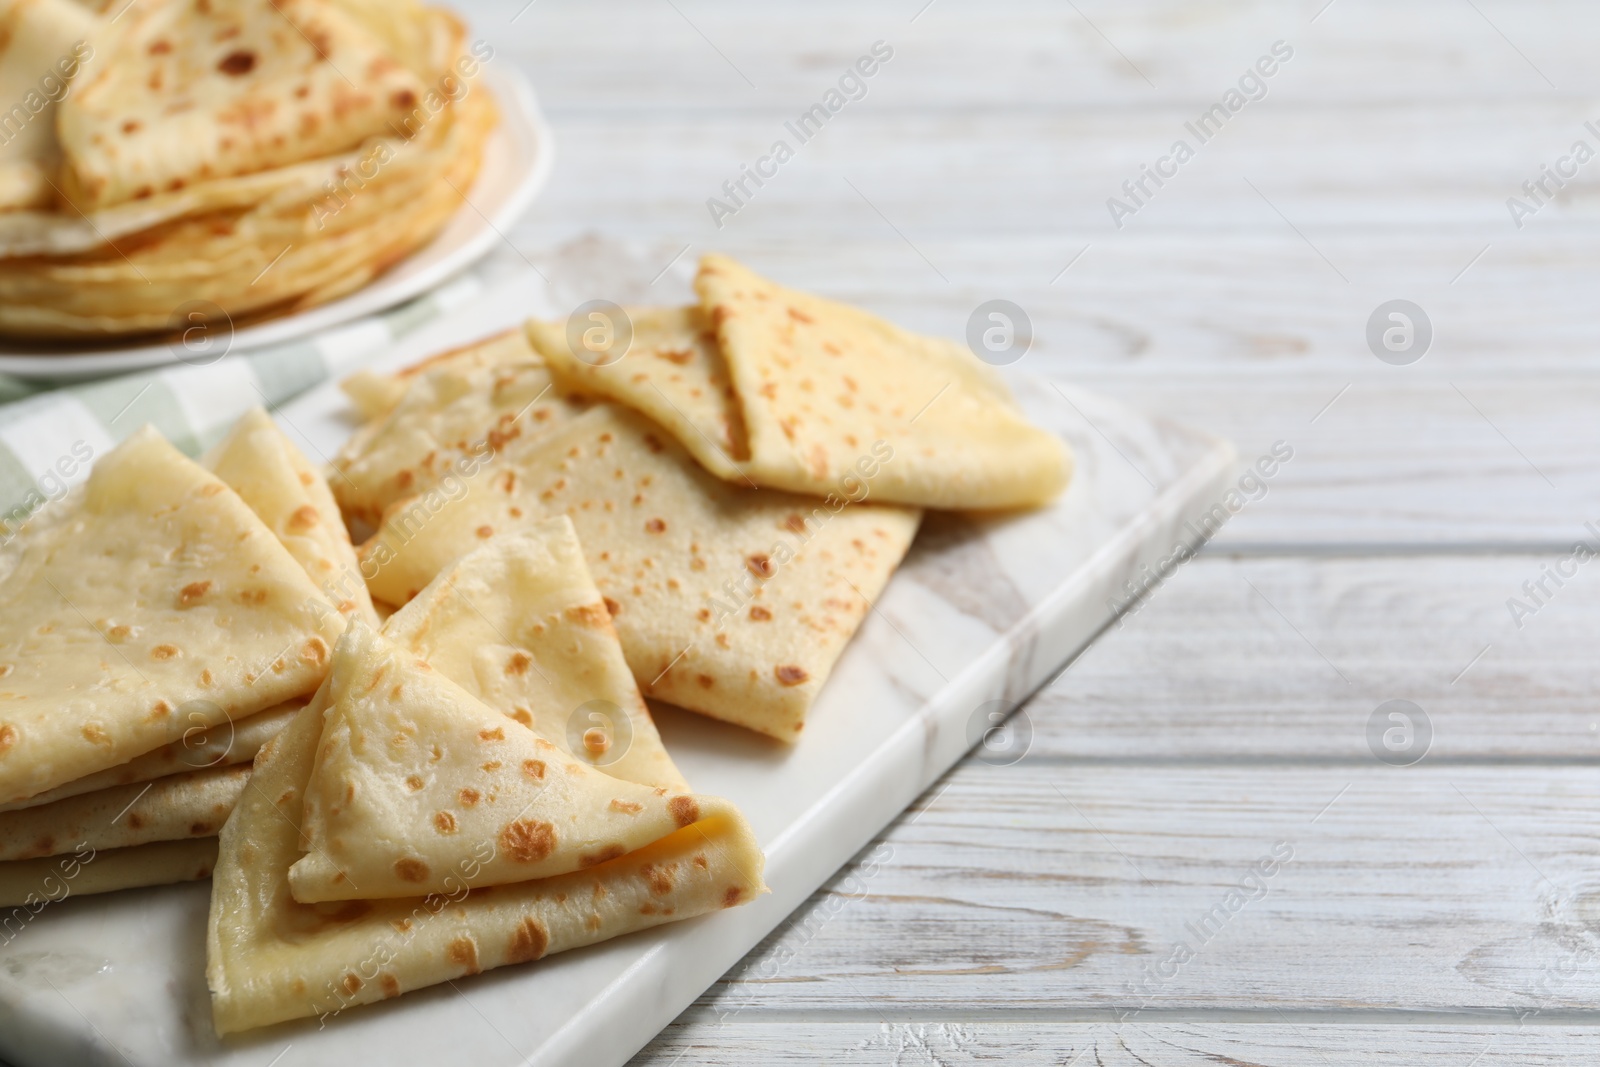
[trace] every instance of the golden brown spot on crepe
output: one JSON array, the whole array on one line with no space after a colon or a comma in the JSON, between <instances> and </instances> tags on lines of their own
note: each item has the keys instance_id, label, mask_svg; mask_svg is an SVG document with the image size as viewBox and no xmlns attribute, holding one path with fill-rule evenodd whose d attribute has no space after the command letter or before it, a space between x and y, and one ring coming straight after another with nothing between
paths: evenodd
<instances>
[{"instance_id":1,"label":"golden brown spot on crepe","mask_svg":"<svg viewBox=\"0 0 1600 1067\"><path fill-rule=\"evenodd\" d=\"M513 710L510 717L527 727L532 729L533 723L533 718L528 709L518 707Z\"/></svg>"},{"instance_id":2,"label":"golden brown spot on crepe","mask_svg":"<svg viewBox=\"0 0 1600 1067\"><path fill-rule=\"evenodd\" d=\"M290 985L291 992L297 996L304 995L307 989L306 984L303 979L295 978Z\"/></svg>"},{"instance_id":3,"label":"golden brown spot on crepe","mask_svg":"<svg viewBox=\"0 0 1600 1067\"><path fill-rule=\"evenodd\" d=\"M394 871L401 880L416 883L426 880L430 873L428 865L421 860L409 857L404 857L394 862Z\"/></svg>"},{"instance_id":4,"label":"golden brown spot on crepe","mask_svg":"<svg viewBox=\"0 0 1600 1067\"><path fill-rule=\"evenodd\" d=\"M730 648L730 642L727 632L716 634L716 642L721 648L726 649Z\"/></svg>"},{"instance_id":5,"label":"golden brown spot on crepe","mask_svg":"<svg viewBox=\"0 0 1600 1067\"><path fill-rule=\"evenodd\" d=\"M711 611L707 608L701 608L697 613L698 620L702 622L709 622L711 619Z\"/></svg>"},{"instance_id":6,"label":"golden brown spot on crepe","mask_svg":"<svg viewBox=\"0 0 1600 1067\"><path fill-rule=\"evenodd\" d=\"M665 447L659 439L652 433L648 433L644 435L644 442L652 453L658 454L664 451Z\"/></svg>"},{"instance_id":7,"label":"golden brown spot on crepe","mask_svg":"<svg viewBox=\"0 0 1600 1067\"><path fill-rule=\"evenodd\" d=\"M620 603L609 597L603 597L602 599L610 616L615 617L620 614Z\"/></svg>"},{"instance_id":8,"label":"golden brown spot on crepe","mask_svg":"<svg viewBox=\"0 0 1600 1067\"><path fill-rule=\"evenodd\" d=\"M305 486L310 486L315 480L314 476L309 471L302 471L298 473L298 480Z\"/></svg>"},{"instance_id":9,"label":"golden brown spot on crepe","mask_svg":"<svg viewBox=\"0 0 1600 1067\"><path fill-rule=\"evenodd\" d=\"M522 510L518 507L513 506L509 508L508 514L513 518L520 518L523 514Z\"/></svg>"},{"instance_id":10,"label":"golden brown spot on crepe","mask_svg":"<svg viewBox=\"0 0 1600 1067\"><path fill-rule=\"evenodd\" d=\"M238 77L249 73L255 68L256 58L253 52L241 49L231 52L218 62L217 69L221 72L230 76Z\"/></svg>"},{"instance_id":11,"label":"golden brown spot on crepe","mask_svg":"<svg viewBox=\"0 0 1600 1067\"><path fill-rule=\"evenodd\" d=\"M793 665L781 665L774 668L774 673L780 684L787 687L801 684L808 680L809 675L803 668Z\"/></svg>"},{"instance_id":12,"label":"golden brown spot on crepe","mask_svg":"<svg viewBox=\"0 0 1600 1067\"><path fill-rule=\"evenodd\" d=\"M399 932L403 933L409 931L413 924L409 918L399 918L401 919L391 920L391 925Z\"/></svg>"},{"instance_id":13,"label":"golden brown spot on crepe","mask_svg":"<svg viewBox=\"0 0 1600 1067\"><path fill-rule=\"evenodd\" d=\"M670 893L674 886L674 875L675 865L671 864L662 867L658 867L652 864L646 864L641 870L641 874L648 884L651 892L658 896L664 896Z\"/></svg>"},{"instance_id":14,"label":"golden brown spot on crepe","mask_svg":"<svg viewBox=\"0 0 1600 1067\"><path fill-rule=\"evenodd\" d=\"M34 855L41 856L50 855L54 849L55 842L53 836L45 836L36 841L32 851Z\"/></svg>"},{"instance_id":15,"label":"golden brown spot on crepe","mask_svg":"<svg viewBox=\"0 0 1600 1067\"><path fill-rule=\"evenodd\" d=\"M346 992L353 995L361 989L364 983L357 975L352 972L348 972L343 980L342 984Z\"/></svg>"},{"instance_id":16,"label":"golden brown spot on crepe","mask_svg":"<svg viewBox=\"0 0 1600 1067\"><path fill-rule=\"evenodd\" d=\"M708 862L705 854L696 854L692 861L694 866L702 870L708 869Z\"/></svg>"},{"instance_id":17,"label":"golden brown spot on crepe","mask_svg":"<svg viewBox=\"0 0 1600 1067\"><path fill-rule=\"evenodd\" d=\"M709 689L714 687L715 682L712 676L700 673L697 677L697 681L700 686L705 689Z\"/></svg>"},{"instance_id":18,"label":"golden brown spot on crepe","mask_svg":"<svg viewBox=\"0 0 1600 1067\"><path fill-rule=\"evenodd\" d=\"M481 741L501 741L505 740L505 736L503 728L499 727L487 728L480 730L478 736Z\"/></svg>"},{"instance_id":19,"label":"golden brown spot on crepe","mask_svg":"<svg viewBox=\"0 0 1600 1067\"><path fill-rule=\"evenodd\" d=\"M514 930L507 952L507 963L516 963L532 961L542 957L548 946L549 939L547 930L540 922L532 917L525 917Z\"/></svg>"},{"instance_id":20,"label":"golden brown spot on crepe","mask_svg":"<svg viewBox=\"0 0 1600 1067\"><path fill-rule=\"evenodd\" d=\"M403 469L396 474L395 478L398 488L403 489L409 488L414 483L414 472L409 469Z\"/></svg>"},{"instance_id":21,"label":"golden brown spot on crepe","mask_svg":"<svg viewBox=\"0 0 1600 1067\"><path fill-rule=\"evenodd\" d=\"M320 517L314 506L307 504L298 508L293 512L288 521L289 530L309 530L318 524Z\"/></svg>"},{"instance_id":22,"label":"golden brown spot on crepe","mask_svg":"<svg viewBox=\"0 0 1600 1067\"><path fill-rule=\"evenodd\" d=\"M749 612L749 616L752 620L759 621L768 621L772 619L772 614L770 610L760 605L753 605Z\"/></svg>"},{"instance_id":23,"label":"golden brown spot on crepe","mask_svg":"<svg viewBox=\"0 0 1600 1067\"><path fill-rule=\"evenodd\" d=\"M602 923L599 913L591 913L585 920L585 928L591 932L596 932L600 930Z\"/></svg>"},{"instance_id":24,"label":"golden brown spot on crepe","mask_svg":"<svg viewBox=\"0 0 1600 1067\"><path fill-rule=\"evenodd\" d=\"M406 783L409 788L414 791L419 791L424 787L425 783L421 776L413 775L407 778Z\"/></svg>"},{"instance_id":25,"label":"golden brown spot on crepe","mask_svg":"<svg viewBox=\"0 0 1600 1067\"><path fill-rule=\"evenodd\" d=\"M481 794L476 790L469 788L462 788L458 794L458 800L463 806L472 807L476 805L481 798Z\"/></svg>"},{"instance_id":26,"label":"golden brown spot on crepe","mask_svg":"<svg viewBox=\"0 0 1600 1067\"><path fill-rule=\"evenodd\" d=\"M764 579L772 577L776 572L776 567L768 556L762 553L757 553L748 557L746 561L747 568L753 575Z\"/></svg>"},{"instance_id":27,"label":"golden brown spot on crepe","mask_svg":"<svg viewBox=\"0 0 1600 1067\"><path fill-rule=\"evenodd\" d=\"M604 847L598 852L579 855L580 866L584 868L592 867L618 858L626 854L626 848L619 844L613 844ZM603 889L597 884L597 897L605 895Z\"/></svg>"},{"instance_id":28,"label":"golden brown spot on crepe","mask_svg":"<svg viewBox=\"0 0 1600 1067\"><path fill-rule=\"evenodd\" d=\"M120 643L128 638L131 634L131 626L120 624L111 627L106 631L108 640L114 643ZM11 668L7 665L0 668L0 678L10 673Z\"/></svg>"},{"instance_id":29,"label":"golden brown spot on crepe","mask_svg":"<svg viewBox=\"0 0 1600 1067\"><path fill-rule=\"evenodd\" d=\"M525 673L532 661L532 657L524 651L517 651L512 654L507 663L506 670L507 674L519 675Z\"/></svg>"},{"instance_id":30,"label":"golden brown spot on crepe","mask_svg":"<svg viewBox=\"0 0 1600 1067\"><path fill-rule=\"evenodd\" d=\"M223 491L224 487L222 483L214 481L202 486L198 494L207 498L214 496Z\"/></svg>"},{"instance_id":31,"label":"golden brown spot on crepe","mask_svg":"<svg viewBox=\"0 0 1600 1067\"><path fill-rule=\"evenodd\" d=\"M735 906L740 902L743 896L743 891L741 887L737 886L730 886L726 891L722 900L722 907L727 908Z\"/></svg>"},{"instance_id":32,"label":"golden brown spot on crepe","mask_svg":"<svg viewBox=\"0 0 1600 1067\"><path fill-rule=\"evenodd\" d=\"M82 736L92 743L100 744L108 742L109 738L103 727L98 722L90 722L81 728Z\"/></svg>"},{"instance_id":33,"label":"golden brown spot on crepe","mask_svg":"<svg viewBox=\"0 0 1600 1067\"><path fill-rule=\"evenodd\" d=\"M149 721L154 721L168 716L172 710L169 704L164 700L160 700L154 705L148 718Z\"/></svg>"},{"instance_id":34,"label":"golden brown spot on crepe","mask_svg":"<svg viewBox=\"0 0 1600 1067\"><path fill-rule=\"evenodd\" d=\"M613 810L620 813L629 814L636 814L643 810L643 805L637 802L616 798L611 801L609 806Z\"/></svg>"},{"instance_id":35,"label":"golden brown spot on crepe","mask_svg":"<svg viewBox=\"0 0 1600 1067\"><path fill-rule=\"evenodd\" d=\"M205 836L213 833L213 827L206 823L202 822L194 822L189 829L192 836Z\"/></svg>"},{"instance_id":36,"label":"golden brown spot on crepe","mask_svg":"<svg viewBox=\"0 0 1600 1067\"><path fill-rule=\"evenodd\" d=\"M652 534L659 534L665 531L666 527L665 521L659 518L652 518L645 523L645 531Z\"/></svg>"},{"instance_id":37,"label":"golden brown spot on crepe","mask_svg":"<svg viewBox=\"0 0 1600 1067\"><path fill-rule=\"evenodd\" d=\"M611 746L611 740L606 731L598 727L592 727L583 733L582 742L585 749L593 756L597 757L603 755Z\"/></svg>"},{"instance_id":38,"label":"golden brown spot on crepe","mask_svg":"<svg viewBox=\"0 0 1600 1067\"><path fill-rule=\"evenodd\" d=\"M592 627L600 627L610 620L601 603L596 602L582 605L577 605L567 608L565 613L570 620L581 625Z\"/></svg>"},{"instance_id":39,"label":"golden brown spot on crepe","mask_svg":"<svg viewBox=\"0 0 1600 1067\"><path fill-rule=\"evenodd\" d=\"M199 600L210 588L212 583L208 580L189 583L180 592L179 600L181 606L188 606Z\"/></svg>"},{"instance_id":40,"label":"golden brown spot on crepe","mask_svg":"<svg viewBox=\"0 0 1600 1067\"><path fill-rule=\"evenodd\" d=\"M213 682L213 677L208 668L202 670L199 681L202 686L210 686Z\"/></svg>"},{"instance_id":41,"label":"golden brown spot on crepe","mask_svg":"<svg viewBox=\"0 0 1600 1067\"><path fill-rule=\"evenodd\" d=\"M129 827L136 830L142 828L145 824L145 820L142 814L138 812L134 812L129 814L127 818Z\"/></svg>"},{"instance_id":42,"label":"golden brown spot on crepe","mask_svg":"<svg viewBox=\"0 0 1600 1067\"><path fill-rule=\"evenodd\" d=\"M815 321L811 316L790 305L787 310L789 316L797 321L810 324Z\"/></svg>"},{"instance_id":43,"label":"golden brown spot on crepe","mask_svg":"<svg viewBox=\"0 0 1600 1067\"><path fill-rule=\"evenodd\" d=\"M555 826L547 822L529 819L522 819L513 822L504 827L498 836L499 843L514 861L521 863L537 862L546 858L553 850L556 844Z\"/></svg>"},{"instance_id":44,"label":"golden brown spot on crepe","mask_svg":"<svg viewBox=\"0 0 1600 1067\"><path fill-rule=\"evenodd\" d=\"M401 992L401 988L398 980L395 975L387 972L380 975L380 984L386 999L398 996Z\"/></svg>"},{"instance_id":45,"label":"golden brown spot on crepe","mask_svg":"<svg viewBox=\"0 0 1600 1067\"><path fill-rule=\"evenodd\" d=\"M172 46L166 39L157 39L150 44L147 50L149 54L153 55L166 54L172 52Z\"/></svg>"},{"instance_id":46,"label":"golden brown spot on crepe","mask_svg":"<svg viewBox=\"0 0 1600 1067\"><path fill-rule=\"evenodd\" d=\"M19 737L17 729L10 723L0 725L0 756L5 755L16 743Z\"/></svg>"},{"instance_id":47,"label":"golden brown spot on crepe","mask_svg":"<svg viewBox=\"0 0 1600 1067\"><path fill-rule=\"evenodd\" d=\"M263 588L241 590L236 597L238 603L259 605L265 603L269 595L268 591Z\"/></svg>"},{"instance_id":48,"label":"golden brown spot on crepe","mask_svg":"<svg viewBox=\"0 0 1600 1067\"><path fill-rule=\"evenodd\" d=\"M494 532L492 526L486 524L478 527L475 532L480 539L487 539L493 536Z\"/></svg>"},{"instance_id":49,"label":"golden brown spot on crepe","mask_svg":"<svg viewBox=\"0 0 1600 1067\"><path fill-rule=\"evenodd\" d=\"M455 833L458 827L457 822L453 814L447 811L437 811L433 820L437 831L442 834L450 834Z\"/></svg>"},{"instance_id":50,"label":"golden brown spot on crepe","mask_svg":"<svg viewBox=\"0 0 1600 1067\"><path fill-rule=\"evenodd\" d=\"M300 658L306 662L316 664L323 664L327 659L329 650L327 644L319 637L314 636L307 641L302 650Z\"/></svg>"},{"instance_id":51,"label":"golden brown spot on crepe","mask_svg":"<svg viewBox=\"0 0 1600 1067\"><path fill-rule=\"evenodd\" d=\"M639 907L639 913L647 915L653 915L657 913L657 907L652 903L647 902Z\"/></svg>"},{"instance_id":52,"label":"golden brown spot on crepe","mask_svg":"<svg viewBox=\"0 0 1600 1067\"><path fill-rule=\"evenodd\" d=\"M524 773L529 777L536 780L542 780L546 772L546 765L543 760L529 759L523 762L522 767Z\"/></svg>"},{"instance_id":53,"label":"golden brown spot on crepe","mask_svg":"<svg viewBox=\"0 0 1600 1067\"><path fill-rule=\"evenodd\" d=\"M668 807L670 812L680 827L686 827L699 820L700 814L697 802L692 796L681 795L672 798L669 802Z\"/></svg>"}]
</instances>

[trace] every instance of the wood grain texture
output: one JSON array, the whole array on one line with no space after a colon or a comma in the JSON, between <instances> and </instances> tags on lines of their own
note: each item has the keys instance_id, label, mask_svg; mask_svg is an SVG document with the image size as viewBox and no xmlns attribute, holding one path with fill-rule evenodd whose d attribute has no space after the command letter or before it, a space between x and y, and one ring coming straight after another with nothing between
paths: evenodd
<instances>
[{"instance_id":1,"label":"wood grain texture","mask_svg":"<svg viewBox=\"0 0 1600 1067\"><path fill-rule=\"evenodd\" d=\"M1284 440L1296 453L1218 537L1026 707L1032 747L1013 767L968 759L635 1061L656 1066L756 1062L1191 1064L1585 1062L1600 1020L1594 766L1600 755L1592 645L1600 594L1585 567L1517 628L1506 607L1600 517L1596 464L1600 326L1593 314L1600 173L1592 163L1518 229L1505 203L1598 120L1593 7L1570 0L1528 8L1496 2L1080 3L742 5L704 0L586 6L510 0L482 7L479 26L535 77L564 153L549 191L511 239L528 254L597 231L651 244L662 263L719 247L793 284L859 303L919 330L959 336L978 302L1004 296L1028 311L1035 343L1015 371L1049 373L1233 438L1246 462ZM720 229L705 204L876 39L892 43L895 58ZM1296 52L1253 101L1119 229L1105 205L1279 38ZM1297 857L1133 1017L1138 981L1250 863L1281 839ZM1422 305L1436 334L1421 363L1390 368L1368 351L1365 324L1379 303L1398 296ZM1408 769L1379 765L1367 743L1368 717L1391 698L1417 701L1434 727L1428 757Z\"/></svg>"}]
</instances>

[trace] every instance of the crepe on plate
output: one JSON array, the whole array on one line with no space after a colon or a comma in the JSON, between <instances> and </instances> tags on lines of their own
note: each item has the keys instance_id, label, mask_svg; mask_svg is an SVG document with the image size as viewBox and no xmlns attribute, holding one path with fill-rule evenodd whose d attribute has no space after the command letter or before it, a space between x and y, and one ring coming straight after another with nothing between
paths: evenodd
<instances>
[{"instance_id":1,"label":"crepe on plate","mask_svg":"<svg viewBox=\"0 0 1600 1067\"><path fill-rule=\"evenodd\" d=\"M383 626L383 636L489 705L542 735L571 759L627 781L685 792L688 788L664 747L629 669L605 605L590 576L571 521L563 516L528 527L524 535L498 538L452 563Z\"/></svg>"},{"instance_id":2,"label":"crepe on plate","mask_svg":"<svg viewBox=\"0 0 1600 1067\"><path fill-rule=\"evenodd\" d=\"M689 823L640 849L571 874L469 890L470 879L498 851L495 842L454 835L442 856L451 863L447 892L399 899L301 904L291 894L290 869L302 858L300 829L321 748L323 718L341 673L376 670L366 657L384 658L383 641L354 623L337 649L331 679L301 714L258 757L253 783L222 832L208 927L208 976L215 1028L224 1034L381 1000L415 989L749 901L762 891L762 857L746 822L729 808L705 817L680 805L679 818ZM472 709L488 729L525 730L456 688L454 710ZM411 686L429 672L393 659L392 679ZM389 745L367 750L368 759L382 760ZM513 832L514 848L538 838ZM374 688L381 701L395 681ZM445 760L439 773L454 772Z\"/></svg>"},{"instance_id":3,"label":"crepe on plate","mask_svg":"<svg viewBox=\"0 0 1600 1067\"><path fill-rule=\"evenodd\" d=\"M789 741L796 739L808 708L844 647L905 553L921 516L916 509L739 488L705 473L661 428L629 409L605 403L531 440L512 443L455 497L426 495L394 504L360 553L375 596L402 604L464 551L563 512L572 519L596 585L604 596L628 662L644 694Z\"/></svg>"},{"instance_id":4,"label":"crepe on plate","mask_svg":"<svg viewBox=\"0 0 1600 1067\"><path fill-rule=\"evenodd\" d=\"M247 316L286 313L357 289L431 238L458 209L476 174L496 113L481 79L485 48L466 49L463 27L450 14L408 2L377 4L367 0L219 0L199 5L180 0L142 0L133 10L103 18L89 35L94 53L59 109L65 157L52 184L75 201L0 211L0 333L32 337L83 338L189 329L202 323L220 332ZM27 77L38 78L38 59L30 56Z\"/></svg>"},{"instance_id":5,"label":"crepe on plate","mask_svg":"<svg viewBox=\"0 0 1600 1067\"><path fill-rule=\"evenodd\" d=\"M1071 455L1060 440L1027 422L993 372L956 342L912 334L862 310L776 285L725 256L705 255L696 278L700 307L633 310L633 344L619 360L574 350L564 323L529 322L530 339L549 365L570 387L590 389L644 412L665 426L706 468L726 480L819 495L850 490L872 465L871 495L877 501L950 509L986 509L1043 505L1058 494L1071 476ZM891 460L871 462L887 446Z\"/></svg>"},{"instance_id":6,"label":"crepe on plate","mask_svg":"<svg viewBox=\"0 0 1600 1067\"><path fill-rule=\"evenodd\" d=\"M205 457L205 465L237 492L275 534L341 614L358 616L371 627L379 624L337 503L323 477L258 405L241 416L225 438Z\"/></svg>"},{"instance_id":7,"label":"crepe on plate","mask_svg":"<svg viewBox=\"0 0 1600 1067\"><path fill-rule=\"evenodd\" d=\"M311 691L320 683L342 622L291 555L234 491L146 427L97 461L82 492L26 524L0 552L0 799L12 803L120 764L176 741L193 728L237 721Z\"/></svg>"}]
</instances>

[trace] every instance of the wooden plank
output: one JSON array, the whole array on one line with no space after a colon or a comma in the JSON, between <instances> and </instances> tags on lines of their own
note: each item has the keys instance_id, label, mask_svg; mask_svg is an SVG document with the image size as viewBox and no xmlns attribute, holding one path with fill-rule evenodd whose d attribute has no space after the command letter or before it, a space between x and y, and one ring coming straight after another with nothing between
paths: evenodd
<instances>
[{"instance_id":1,"label":"wooden plank","mask_svg":"<svg viewBox=\"0 0 1600 1067\"><path fill-rule=\"evenodd\" d=\"M1025 760L1011 767L967 766L873 846L701 1000L686 1019L711 1025L755 1012L760 1020L822 1012L872 1022L882 1018L965 1019L980 1013L1082 1020L1121 1011L1438 1011L1505 1019L1524 1007L1547 1012L1591 1012L1600 988L1600 952L1591 933L1600 917L1596 832L1600 787L1591 767L1444 766L1058 766Z\"/></svg>"},{"instance_id":2,"label":"wooden plank","mask_svg":"<svg viewBox=\"0 0 1600 1067\"><path fill-rule=\"evenodd\" d=\"M1019 713L1017 737L1031 736L1027 760L1073 764L1105 760L1212 761L1336 761L1373 765L1366 725L1380 703L1408 699L1421 706L1433 730L1427 761L1443 763L1494 760L1600 761L1600 708L1596 708L1593 634L1600 630L1600 583L1584 569L1560 588L1546 580L1552 595L1517 627L1505 603L1510 597L1531 604L1521 584L1540 580L1555 556L1475 555L1319 559L1203 557L1183 567Z\"/></svg>"},{"instance_id":3,"label":"wooden plank","mask_svg":"<svg viewBox=\"0 0 1600 1067\"><path fill-rule=\"evenodd\" d=\"M1217 1064L1304 1067L1357 1063L1409 1067L1418 1063L1553 1065L1592 1063L1593 1028L1567 1022L1551 1025L1419 1023L1408 1019L1332 1023L1286 1016L1261 1022L1201 1021L1169 1022L1158 1016L1122 1024L989 1021L980 1017L937 1021L867 1021L821 1018L803 1023L735 1023L715 1028L695 1023L674 1024L633 1060L634 1067L707 1067L712 1065L852 1063L893 1064L897 1067L959 1067L982 1062L1064 1067L1213 1067Z\"/></svg>"},{"instance_id":4,"label":"wooden plank","mask_svg":"<svg viewBox=\"0 0 1600 1067\"><path fill-rule=\"evenodd\" d=\"M819 93L863 47L880 38L896 46L893 92L919 107L953 109L1076 108L1217 96L1277 38L1293 43L1297 55L1271 83L1271 94L1293 99L1420 100L1576 95L1600 89L1586 49L1596 20L1592 6L1570 0L1520 10L1502 2L1484 4L1485 17L1444 0L1393 5L1377 0L1341 0L1314 21L1327 0L1199 6L1179 0L1133 3L1086 0L1074 7L1040 0L964 4L913 0L863 6L846 0L798 5L745 5L725 0L679 0L673 7L644 0L604 5L499 0L474 6L474 29L541 73L553 106L564 108L757 110Z\"/></svg>"}]
</instances>

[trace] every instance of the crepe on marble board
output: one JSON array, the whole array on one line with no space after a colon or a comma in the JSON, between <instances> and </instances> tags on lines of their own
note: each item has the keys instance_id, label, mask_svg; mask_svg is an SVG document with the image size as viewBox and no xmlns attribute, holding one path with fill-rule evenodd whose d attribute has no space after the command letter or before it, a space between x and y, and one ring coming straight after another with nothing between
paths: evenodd
<instances>
[{"instance_id":1,"label":"crepe on marble board","mask_svg":"<svg viewBox=\"0 0 1600 1067\"><path fill-rule=\"evenodd\" d=\"M994 372L957 342L910 333L857 308L779 286L724 256L707 254L696 277L699 307L635 309L633 343L619 360L592 360L572 347L563 323L529 322L530 340L568 385L585 387L646 413L666 427L706 468L726 480L817 495L848 493L865 480L875 500L946 509L992 509L1040 505L1055 497L1070 479L1072 458L1063 441L1027 422Z\"/></svg>"},{"instance_id":2,"label":"crepe on marble board","mask_svg":"<svg viewBox=\"0 0 1600 1067\"><path fill-rule=\"evenodd\" d=\"M97 461L83 490L27 524L0 551L0 798L12 803L120 764L180 739L187 730L239 720L312 691L320 683L342 621L277 538L230 488L146 427Z\"/></svg>"},{"instance_id":3,"label":"crepe on marble board","mask_svg":"<svg viewBox=\"0 0 1600 1067\"><path fill-rule=\"evenodd\" d=\"M0 862L31 859L64 853L84 844L96 849L122 848L154 842L216 836L248 782L251 766L238 764L173 775L139 785L118 786L0 815Z\"/></svg>"},{"instance_id":4,"label":"crepe on marble board","mask_svg":"<svg viewBox=\"0 0 1600 1067\"><path fill-rule=\"evenodd\" d=\"M379 624L348 533L334 496L320 473L258 405L240 417L223 440L207 454L203 463L239 494L273 532L341 614L358 616L371 627Z\"/></svg>"},{"instance_id":5,"label":"crepe on marble board","mask_svg":"<svg viewBox=\"0 0 1600 1067\"><path fill-rule=\"evenodd\" d=\"M686 792L687 786L663 745L624 656L608 612L588 570L570 519L561 516L528 527L523 535L498 538L455 561L383 625L383 636L461 686L479 700L536 731L573 759L628 781Z\"/></svg>"},{"instance_id":6,"label":"crepe on marble board","mask_svg":"<svg viewBox=\"0 0 1600 1067\"><path fill-rule=\"evenodd\" d=\"M627 408L605 403L532 441L517 442L451 500L415 498L391 506L378 532L359 549L375 596L402 604L460 555L495 537L518 532L541 518L565 513L573 520L591 573L607 604L631 670L646 695L792 742L803 727L804 715L849 640L908 548L921 516L918 509L738 488L705 472L660 427Z\"/></svg>"},{"instance_id":7,"label":"crepe on marble board","mask_svg":"<svg viewBox=\"0 0 1600 1067\"><path fill-rule=\"evenodd\" d=\"M303 799L300 846L306 853L288 872L292 895L299 903L402 897L448 891L463 851L480 842L490 845L468 883L474 888L540 879L589 868L642 848L704 818L738 818L737 811L724 800L623 781L574 760L548 740L484 704L436 670L366 628L353 624L336 647L328 680L315 698L324 708L321 737Z\"/></svg>"},{"instance_id":8,"label":"crepe on marble board","mask_svg":"<svg viewBox=\"0 0 1600 1067\"><path fill-rule=\"evenodd\" d=\"M463 842L458 877L446 894L388 900L300 905L290 893L289 870L299 859L303 801L318 750L324 708L316 698L258 757L253 783L222 832L208 923L207 977L217 1032L227 1034L297 1018L325 1015L508 964L527 962L646 928L745 903L763 892L763 857L746 822L731 813L699 820L640 850L586 870L539 880L469 891L464 881L488 843Z\"/></svg>"}]
</instances>

